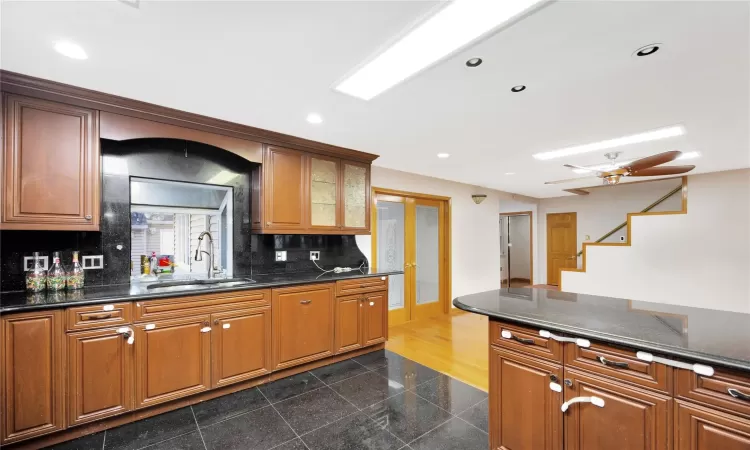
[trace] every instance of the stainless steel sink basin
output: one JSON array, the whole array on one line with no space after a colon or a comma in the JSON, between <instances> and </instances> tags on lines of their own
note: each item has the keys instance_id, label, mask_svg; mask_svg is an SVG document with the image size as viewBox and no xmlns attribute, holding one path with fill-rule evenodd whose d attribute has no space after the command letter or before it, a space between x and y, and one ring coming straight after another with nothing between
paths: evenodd
<instances>
[{"instance_id":1,"label":"stainless steel sink basin","mask_svg":"<svg viewBox=\"0 0 750 450\"><path fill-rule=\"evenodd\" d=\"M231 278L227 279L215 279L193 280L174 281L158 282L147 286L147 290L151 291L166 292L185 291L189 290L219 288L231 287L254 284L255 280L240 278Z\"/></svg>"}]
</instances>

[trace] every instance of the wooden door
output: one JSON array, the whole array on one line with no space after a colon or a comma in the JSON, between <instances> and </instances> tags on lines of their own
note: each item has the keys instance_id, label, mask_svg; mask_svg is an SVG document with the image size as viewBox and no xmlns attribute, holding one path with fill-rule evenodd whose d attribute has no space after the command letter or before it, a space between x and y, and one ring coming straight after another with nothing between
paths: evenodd
<instances>
[{"instance_id":1,"label":"wooden door","mask_svg":"<svg viewBox=\"0 0 750 450\"><path fill-rule=\"evenodd\" d=\"M362 337L364 306L364 297L361 295L356 296L340 297L336 299L335 324L335 328L334 332L335 336L334 352L338 354L356 349L362 347Z\"/></svg>"},{"instance_id":2,"label":"wooden door","mask_svg":"<svg viewBox=\"0 0 750 450\"><path fill-rule=\"evenodd\" d=\"M445 295L444 285L445 273L445 213L444 202L439 201L415 198L411 209L413 237L410 243L412 257L410 274L413 287L410 300L412 308L411 320L416 320L438 316L445 312L443 296Z\"/></svg>"},{"instance_id":3,"label":"wooden door","mask_svg":"<svg viewBox=\"0 0 750 450\"><path fill-rule=\"evenodd\" d=\"M489 389L490 407L489 411L490 445L491 450L561 450L563 441L562 416L561 407L563 394L551 389L550 382L562 383L563 368L559 365L503 350L490 346L490 372L491 376Z\"/></svg>"},{"instance_id":4,"label":"wooden door","mask_svg":"<svg viewBox=\"0 0 750 450\"><path fill-rule=\"evenodd\" d=\"M555 213L553 214L547 214L547 284L554 285L559 285L560 281L560 269L565 268L577 268L577 213Z\"/></svg>"},{"instance_id":5,"label":"wooden door","mask_svg":"<svg viewBox=\"0 0 750 450\"><path fill-rule=\"evenodd\" d=\"M2 194L3 203L0 229L71 230L95 231L99 230L99 187L100 183L98 111L64 104L10 94L3 94L4 118L4 158Z\"/></svg>"},{"instance_id":6,"label":"wooden door","mask_svg":"<svg viewBox=\"0 0 750 450\"><path fill-rule=\"evenodd\" d=\"M64 387L63 358L64 316L62 310L46 311L5 315L0 323L1 362L2 390L0 397L2 404L2 420L0 424L1 442L8 443L64 429Z\"/></svg>"},{"instance_id":7,"label":"wooden door","mask_svg":"<svg viewBox=\"0 0 750 450\"><path fill-rule=\"evenodd\" d=\"M123 334L117 327L99 330L68 333L68 401L69 425L76 425L123 413L133 408L134 394L133 369L134 345L128 344L128 334Z\"/></svg>"},{"instance_id":8,"label":"wooden door","mask_svg":"<svg viewBox=\"0 0 750 450\"><path fill-rule=\"evenodd\" d=\"M573 384L565 387L565 401L580 397L597 397L605 402L601 408L589 402L572 404L565 414L565 450L598 450L608 448L623 450L670 450L671 433L672 399L666 396L605 380L566 369L565 378Z\"/></svg>"},{"instance_id":9,"label":"wooden door","mask_svg":"<svg viewBox=\"0 0 750 450\"><path fill-rule=\"evenodd\" d=\"M263 195L265 202L263 213L264 228L268 229L289 230L298 230L308 227L307 182L307 156L301 152L277 147L270 146L265 149L263 168L264 180L264 188Z\"/></svg>"},{"instance_id":10,"label":"wooden door","mask_svg":"<svg viewBox=\"0 0 750 450\"><path fill-rule=\"evenodd\" d=\"M370 228L370 165L349 161L343 160L340 167L341 202L341 224L343 229L349 232L369 233Z\"/></svg>"},{"instance_id":11,"label":"wooden door","mask_svg":"<svg viewBox=\"0 0 750 450\"><path fill-rule=\"evenodd\" d=\"M675 409L675 421L674 425L676 439L675 450L750 450L750 420L744 419L705 408L698 407L678 400Z\"/></svg>"},{"instance_id":12,"label":"wooden door","mask_svg":"<svg viewBox=\"0 0 750 450\"><path fill-rule=\"evenodd\" d=\"M362 342L364 346L371 345L386 341L387 337L387 309L388 305L387 292L367 293L363 298L362 304L363 316L363 335Z\"/></svg>"},{"instance_id":13,"label":"wooden door","mask_svg":"<svg viewBox=\"0 0 750 450\"><path fill-rule=\"evenodd\" d=\"M341 165L338 159L313 155L309 157L308 171L307 175L309 195L308 205L310 229L315 230L339 231L341 227L341 202L340 169Z\"/></svg>"},{"instance_id":14,"label":"wooden door","mask_svg":"<svg viewBox=\"0 0 750 450\"><path fill-rule=\"evenodd\" d=\"M212 349L211 353L212 363L212 387L214 388L257 377L268 373L272 370L271 349L271 307L212 314Z\"/></svg>"},{"instance_id":15,"label":"wooden door","mask_svg":"<svg viewBox=\"0 0 750 450\"><path fill-rule=\"evenodd\" d=\"M272 290L273 313L273 334L274 368L279 369L300 364L332 355L334 346L334 284L321 284L317 285L276 289Z\"/></svg>"},{"instance_id":16,"label":"wooden door","mask_svg":"<svg viewBox=\"0 0 750 450\"><path fill-rule=\"evenodd\" d=\"M211 329L208 315L204 315L179 319L158 321L151 323L135 325L136 365L136 408L153 405L207 390L210 386L210 357Z\"/></svg>"}]
</instances>

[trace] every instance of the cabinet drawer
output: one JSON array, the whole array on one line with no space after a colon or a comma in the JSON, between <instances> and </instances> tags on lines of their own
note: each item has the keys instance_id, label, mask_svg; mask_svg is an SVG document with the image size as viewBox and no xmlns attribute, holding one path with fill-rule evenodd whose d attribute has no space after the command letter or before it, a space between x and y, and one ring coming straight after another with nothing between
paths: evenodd
<instances>
[{"instance_id":1,"label":"cabinet drawer","mask_svg":"<svg viewBox=\"0 0 750 450\"><path fill-rule=\"evenodd\" d=\"M636 356L636 351L592 342L590 347L580 347L571 343L565 346L565 363L566 367L578 368L589 372L660 391L670 393L672 389L671 377L672 369L664 364L639 360Z\"/></svg>"},{"instance_id":2,"label":"cabinet drawer","mask_svg":"<svg viewBox=\"0 0 750 450\"><path fill-rule=\"evenodd\" d=\"M199 315L229 310L245 309L270 305L270 290L257 290L195 296L170 298L162 300L148 300L135 303L135 321L139 322Z\"/></svg>"},{"instance_id":3,"label":"cabinet drawer","mask_svg":"<svg viewBox=\"0 0 750 450\"><path fill-rule=\"evenodd\" d=\"M714 375L710 377L699 375L691 371L682 369L675 369L675 397L715 407L750 419L750 377L727 371L716 371ZM733 396L730 392L732 389Z\"/></svg>"},{"instance_id":4,"label":"cabinet drawer","mask_svg":"<svg viewBox=\"0 0 750 450\"><path fill-rule=\"evenodd\" d=\"M383 290L387 289L388 284L387 277L383 276L384 277L375 277L336 281L336 295L339 296L350 295Z\"/></svg>"},{"instance_id":5,"label":"cabinet drawer","mask_svg":"<svg viewBox=\"0 0 750 450\"><path fill-rule=\"evenodd\" d=\"M73 331L116 326L130 323L132 320L132 304L129 302L121 303L103 304L68 308L66 311L67 321L67 331Z\"/></svg>"},{"instance_id":6,"label":"cabinet drawer","mask_svg":"<svg viewBox=\"0 0 750 450\"><path fill-rule=\"evenodd\" d=\"M536 356L558 362L562 362L563 358L563 349L561 343L554 340L541 337L538 329L525 326L492 321L490 324L490 340L491 344L513 350L530 355Z\"/></svg>"}]
</instances>

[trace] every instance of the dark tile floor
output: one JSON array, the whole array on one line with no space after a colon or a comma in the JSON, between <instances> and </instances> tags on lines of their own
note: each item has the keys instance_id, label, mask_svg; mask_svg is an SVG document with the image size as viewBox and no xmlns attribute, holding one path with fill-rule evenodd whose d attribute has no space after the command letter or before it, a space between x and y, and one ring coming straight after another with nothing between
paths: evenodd
<instances>
[{"instance_id":1,"label":"dark tile floor","mask_svg":"<svg viewBox=\"0 0 750 450\"><path fill-rule=\"evenodd\" d=\"M276 381L270 384L242 391L54 446L54 450L112 450L116 449L183 450L271 450L382 450L486 450L488 446L488 394L389 351L379 351Z\"/></svg>"}]
</instances>

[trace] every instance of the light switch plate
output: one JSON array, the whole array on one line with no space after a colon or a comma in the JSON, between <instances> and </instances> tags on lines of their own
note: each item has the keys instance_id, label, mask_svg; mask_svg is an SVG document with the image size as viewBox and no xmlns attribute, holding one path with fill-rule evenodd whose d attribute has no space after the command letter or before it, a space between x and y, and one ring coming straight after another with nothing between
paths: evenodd
<instances>
[{"instance_id":1,"label":"light switch plate","mask_svg":"<svg viewBox=\"0 0 750 450\"><path fill-rule=\"evenodd\" d=\"M275 254L275 260L276 262L280 262L287 261L287 252L285 251L276 251Z\"/></svg>"},{"instance_id":2,"label":"light switch plate","mask_svg":"<svg viewBox=\"0 0 750 450\"><path fill-rule=\"evenodd\" d=\"M87 255L82 257L82 266L84 270L97 269L103 269L103 255Z\"/></svg>"},{"instance_id":3,"label":"light switch plate","mask_svg":"<svg viewBox=\"0 0 750 450\"><path fill-rule=\"evenodd\" d=\"M25 271L30 271L34 269L35 264L35 260L34 256L24 256L23 261ZM49 260L49 256L40 256L38 259L43 262L42 263L44 270L48 270L49 266L48 264Z\"/></svg>"}]
</instances>

